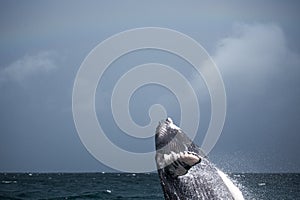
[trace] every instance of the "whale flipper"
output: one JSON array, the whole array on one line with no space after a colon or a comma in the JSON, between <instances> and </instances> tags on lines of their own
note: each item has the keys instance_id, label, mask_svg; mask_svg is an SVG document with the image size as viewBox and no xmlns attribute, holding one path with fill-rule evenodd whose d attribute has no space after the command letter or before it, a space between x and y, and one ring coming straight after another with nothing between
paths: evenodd
<instances>
[{"instance_id":1,"label":"whale flipper","mask_svg":"<svg viewBox=\"0 0 300 200\"><path fill-rule=\"evenodd\" d=\"M166 173L171 176L174 177L185 175L191 167L201 162L201 160L200 156L194 153L189 151L185 151L185 152L176 153L174 152L169 153L171 154L167 154L157 155L161 157L157 159L161 160L160 161L160 166L165 168Z\"/></svg>"}]
</instances>

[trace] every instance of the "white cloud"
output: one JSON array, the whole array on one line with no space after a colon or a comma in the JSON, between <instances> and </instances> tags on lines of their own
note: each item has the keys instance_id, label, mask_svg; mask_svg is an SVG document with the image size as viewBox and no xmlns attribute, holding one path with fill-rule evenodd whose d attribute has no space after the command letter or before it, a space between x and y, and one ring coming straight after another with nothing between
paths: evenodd
<instances>
[{"instance_id":1,"label":"white cloud","mask_svg":"<svg viewBox=\"0 0 300 200\"><path fill-rule=\"evenodd\" d=\"M33 55L26 55L23 57L13 62L7 66L3 68L0 72L0 80L4 81L6 80L19 81L19 82L31 77L32 76L42 73L46 73L53 70L53 69L57 68L57 66L55 62L56 55L54 52L50 51L43 51Z\"/></svg>"},{"instance_id":2,"label":"white cloud","mask_svg":"<svg viewBox=\"0 0 300 200\"><path fill-rule=\"evenodd\" d=\"M240 86L248 86L260 88L270 81L269 77L277 76L284 72L284 70L291 70L292 66L299 65L299 56L294 53L288 48L286 39L284 33L280 27L275 24L254 24L250 25L244 24L239 24L234 27L233 34L232 36L222 39L219 43L213 58L220 70L226 83L243 84Z\"/></svg>"}]
</instances>

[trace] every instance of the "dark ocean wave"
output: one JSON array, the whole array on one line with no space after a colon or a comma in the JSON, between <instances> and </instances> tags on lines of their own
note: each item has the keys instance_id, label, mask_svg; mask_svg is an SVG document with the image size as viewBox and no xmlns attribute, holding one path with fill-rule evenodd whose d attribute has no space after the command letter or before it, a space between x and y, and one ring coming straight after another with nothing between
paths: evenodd
<instances>
[{"instance_id":1,"label":"dark ocean wave","mask_svg":"<svg viewBox=\"0 0 300 200\"><path fill-rule=\"evenodd\" d=\"M60 173L52 174L48 173L40 174L36 173L32 174L25 173L21 174L11 173L6 174L2 173L0 176L0 200L29 200L33 199L48 200L74 199L78 200L101 199L126 199L130 200L145 199L163 199L163 195L157 174L143 174L111 173ZM300 174L230 174L235 183L242 191L246 199L271 199L275 200L296 199L300 199Z\"/></svg>"}]
</instances>

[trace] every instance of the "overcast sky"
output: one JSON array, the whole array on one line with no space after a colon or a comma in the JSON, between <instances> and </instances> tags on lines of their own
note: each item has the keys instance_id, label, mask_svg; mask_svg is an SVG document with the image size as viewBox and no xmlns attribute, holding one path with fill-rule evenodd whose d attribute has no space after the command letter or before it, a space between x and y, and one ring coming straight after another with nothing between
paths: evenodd
<instances>
[{"instance_id":1,"label":"overcast sky","mask_svg":"<svg viewBox=\"0 0 300 200\"><path fill-rule=\"evenodd\" d=\"M299 1L217 1L213 3L206 1L90 1L10 1L0 3L0 167L1 172L29 171L38 172L73 171L106 171L111 169L98 161L89 153L81 142L74 125L72 113L72 90L76 74L85 57L94 47L107 38L122 31L134 28L151 26L169 28L179 31L193 38L205 48L218 66L224 81L227 97L227 116L221 137L209 156L218 166L226 171L249 172L300 172L300 54ZM126 55L118 60L107 70L97 89L96 98L97 116L103 125L103 129L111 133L108 137L117 145L129 151L142 152L153 151L154 145L152 137L144 140L129 137L121 132L113 121L110 106L110 96L114 85L120 76L133 66L150 62L163 63L182 71L193 84L199 84L198 96L200 100L201 125L195 140L196 144L201 144L210 118L210 104L207 91L203 91L203 82L193 75L193 70L187 70L189 65L174 55L154 50L147 50ZM180 109L177 101L170 91L156 85L148 85L139 89L131 98L130 105L132 117L137 124L144 125L148 124L148 108L155 103L161 103L178 124L180 120Z\"/></svg>"}]
</instances>

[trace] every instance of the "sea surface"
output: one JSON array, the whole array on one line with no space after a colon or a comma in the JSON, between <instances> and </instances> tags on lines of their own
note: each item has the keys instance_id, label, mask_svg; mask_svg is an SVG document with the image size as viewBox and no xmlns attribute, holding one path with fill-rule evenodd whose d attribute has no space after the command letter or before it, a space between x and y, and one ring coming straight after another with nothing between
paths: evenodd
<instances>
[{"instance_id":1,"label":"sea surface","mask_svg":"<svg viewBox=\"0 0 300 200\"><path fill-rule=\"evenodd\" d=\"M163 195L157 173L138 174L118 173L2 173L0 176L0 199L59 199L148 199L163 199ZM281 200L289 199L294 200L300 199L300 174L260 174L242 173L244 174L228 174L231 178L242 191L245 199Z\"/></svg>"}]
</instances>

